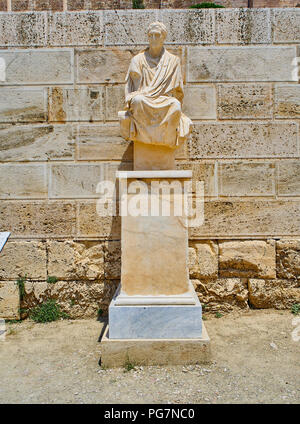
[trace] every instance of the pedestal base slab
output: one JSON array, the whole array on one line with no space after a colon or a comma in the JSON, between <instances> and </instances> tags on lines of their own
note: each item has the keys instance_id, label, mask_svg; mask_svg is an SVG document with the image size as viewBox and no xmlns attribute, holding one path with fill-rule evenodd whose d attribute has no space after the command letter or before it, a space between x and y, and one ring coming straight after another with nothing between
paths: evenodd
<instances>
[{"instance_id":1,"label":"pedestal base slab","mask_svg":"<svg viewBox=\"0 0 300 424\"><path fill-rule=\"evenodd\" d=\"M127 363L131 363L135 365L183 365L209 363L211 360L210 340L203 322L202 324L202 338L188 339L113 339L109 338L109 328L106 329L101 342L101 365L105 367L122 367Z\"/></svg>"}]
</instances>

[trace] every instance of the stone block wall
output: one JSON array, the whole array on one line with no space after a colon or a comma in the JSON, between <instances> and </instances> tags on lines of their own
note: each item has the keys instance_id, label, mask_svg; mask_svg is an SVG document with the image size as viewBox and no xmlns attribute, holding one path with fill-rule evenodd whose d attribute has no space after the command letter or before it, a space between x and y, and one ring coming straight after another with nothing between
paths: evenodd
<instances>
[{"instance_id":1,"label":"stone block wall","mask_svg":"<svg viewBox=\"0 0 300 424\"><path fill-rule=\"evenodd\" d=\"M120 217L100 218L96 212L96 184L103 179L115 180L115 170L132 170L132 145L120 138L117 115L124 103L124 79L131 57L147 45L145 30L150 22L161 19L168 28L167 49L180 56L185 86L184 112L193 119L194 127L190 139L177 153L177 169L192 169L194 181L205 181L205 221L203 226L190 229L190 274L200 299L208 311L229 311L239 308L287 308L300 301L300 154L299 146L300 90L298 70L300 51L300 9L262 9L179 10L134 10L79 12L0 12L0 231L11 231L12 235L0 255L0 317L10 318L26 315L26 310L49 298L55 298L72 317L96 316L99 308L105 312L120 278ZM20 303L16 279L26 276L25 293ZM56 276L57 283L47 282L48 276Z\"/></svg>"},{"instance_id":2,"label":"stone block wall","mask_svg":"<svg viewBox=\"0 0 300 424\"><path fill-rule=\"evenodd\" d=\"M0 11L11 11L15 12L34 11L78 11L120 9L133 9L133 0L0 0ZM277 8L282 7L293 7L300 6L300 0L215 0L214 3L230 8L250 7L254 8L273 7ZM144 9L186 9L193 5L204 2L201 0L143 0Z\"/></svg>"}]
</instances>

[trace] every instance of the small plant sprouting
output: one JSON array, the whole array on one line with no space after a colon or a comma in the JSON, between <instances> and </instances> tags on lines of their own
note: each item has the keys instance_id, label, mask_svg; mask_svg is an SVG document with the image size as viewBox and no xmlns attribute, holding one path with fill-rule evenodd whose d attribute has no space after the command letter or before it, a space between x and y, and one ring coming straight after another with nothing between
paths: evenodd
<instances>
[{"instance_id":1,"label":"small plant sprouting","mask_svg":"<svg viewBox=\"0 0 300 424\"><path fill-rule=\"evenodd\" d=\"M18 285L20 301L22 301L25 295L25 284L27 275L23 276L25 277L20 277L17 281L17 285Z\"/></svg>"},{"instance_id":2,"label":"small plant sprouting","mask_svg":"<svg viewBox=\"0 0 300 424\"><path fill-rule=\"evenodd\" d=\"M219 312L218 311L215 313L215 317L217 318L221 318L223 315Z\"/></svg>"},{"instance_id":3,"label":"small plant sprouting","mask_svg":"<svg viewBox=\"0 0 300 424\"><path fill-rule=\"evenodd\" d=\"M202 314L202 319L203 321L207 320L207 317L203 315Z\"/></svg>"},{"instance_id":4,"label":"small plant sprouting","mask_svg":"<svg viewBox=\"0 0 300 424\"><path fill-rule=\"evenodd\" d=\"M135 9L144 9L145 7L143 3L143 0L132 0L132 8Z\"/></svg>"},{"instance_id":5,"label":"small plant sprouting","mask_svg":"<svg viewBox=\"0 0 300 424\"><path fill-rule=\"evenodd\" d=\"M48 276L47 279L47 283L54 284L58 281L57 277L55 276Z\"/></svg>"},{"instance_id":6,"label":"small plant sprouting","mask_svg":"<svg viewBox=\"0 0 300 424\"><path fill-rule=\"evenodd\" d=\"M203 3L192 5L191 4L190 8L197 8L195 9L204 8L224 8L224 6L222 5L216 4L212 2L201 2Z\"/></svg>"},{"instance_id":7,"label":"small plant sprouting","mask_svg":"<svg viewBox=\"0 0 300 424\"><path fill-rule=\"evenodd\" d=\"M60 307L56 302L56 300L52 299L47 300L47 301L31 310L30 314L30 318L34 320L35 322L44 323L54 321L56 321L60 319L67 319L70 317L65 312L61 311Z\"/></svg>"},{"instance_id":8,"label":"small plant sprouting","mask_svg":"<svg viewBox=\"0 0 300 424\"><path fill-rule=\"evenodd\" d=\"M98 311L98 317L101 317L102 316L104 311L102 310L104 309L99 308Z\"/></svg>"},{"instance_id":9,"label":"small plant sprouting","mask_svg":"<svg viewBox=\"0 0 300 424\"><path fill-rule=\"evenodd\" d=\"M73 307L76 303L74 299L71 299L70 302L70 306Z\"/></svg>"},{"instance_id":10,"label":"small plant sprouting","mask_svg":"<svg viewBox=\"0 0 300 424\"><path fill-rule=\"evenodd\" d=\"M124 372L130 372L130 371L135 369L135 364L129 360L129 358L127 354L126 360L124 364L124 370L125 368Z\"/></svg>"},{"instance_id":11,"label":"small plant sprouting","mask_svg":"<svg viewBox=\"0 0 300 424\"><path fill-rule=\"evenodd\" d=\"M295 315L296 315L300 314L300 303L296 304L293 304L291 308L291 312Z\"/></svg>"}]
</instances>

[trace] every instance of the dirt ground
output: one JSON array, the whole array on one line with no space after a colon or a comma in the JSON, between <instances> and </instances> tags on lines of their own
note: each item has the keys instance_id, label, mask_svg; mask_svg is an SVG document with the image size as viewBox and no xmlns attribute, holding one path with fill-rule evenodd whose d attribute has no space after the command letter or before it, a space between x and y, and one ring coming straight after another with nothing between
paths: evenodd
<instances>
[{"instance_id":1,"label":"dirt ground","mask_svg":"<svg viewBox=\"0 0 300 424\"><path fill-rule=\"evenodd\" d=\"M91 320L62 321L45 324L39 324L29 321L7 325L7 335L5 341L0 341L0 403L173 403L300 403L300 341L293 341L291 334L296 327L291 323L294 317L289 311L259 310L252 310L242 313L234 313L220 318L210 317L205 322L212 344L213 359L210 365L184 366L163 366L139 367L129 372L122 368L104 370L98 365L102 345L97 341L104 323Z\"/></svg>"}]
</instances>

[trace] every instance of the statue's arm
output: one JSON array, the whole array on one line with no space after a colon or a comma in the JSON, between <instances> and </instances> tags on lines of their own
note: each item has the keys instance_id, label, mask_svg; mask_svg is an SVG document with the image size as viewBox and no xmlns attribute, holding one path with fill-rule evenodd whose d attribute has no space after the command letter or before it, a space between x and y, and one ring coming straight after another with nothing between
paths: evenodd
<instances>
[{"instance_id":1,"label":"statue's arm","mask_svg":"<svg viewBox=\"0 0 300 424\"><path fill-rule=\"evenodd\" d=\"M141 80L141 74L137 62L136 64L135 56L131 61L126 77L125 82L125 97L126 105L129 106L128 103L138 90Z\"/></svg>"}]
</instances>

